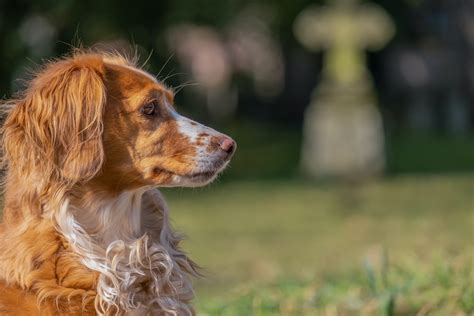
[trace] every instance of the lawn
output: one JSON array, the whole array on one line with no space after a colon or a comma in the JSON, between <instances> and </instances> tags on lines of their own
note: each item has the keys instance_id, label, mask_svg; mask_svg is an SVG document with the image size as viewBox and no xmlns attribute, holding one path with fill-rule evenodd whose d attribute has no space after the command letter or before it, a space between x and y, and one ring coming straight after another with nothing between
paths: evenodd
<instances>
[{"instance_id":1,"label":"lawn","mask_svg":"<svg viewBox=\"0 0 474 316\"><path fill-rule=\"evenodd\" d=\"M174 226L189 236L184 246L195 260L205 268L206 278L196 282L198 313L204 315L413 315L462 315L474 313L473 251L474 247L474 175L417 176L397 176L378 181L355 184L338 185L329 183L314 184L298 180L218 182L206 189L176 189L164 191L171 207Z\"/></svg>"}]
</instances>

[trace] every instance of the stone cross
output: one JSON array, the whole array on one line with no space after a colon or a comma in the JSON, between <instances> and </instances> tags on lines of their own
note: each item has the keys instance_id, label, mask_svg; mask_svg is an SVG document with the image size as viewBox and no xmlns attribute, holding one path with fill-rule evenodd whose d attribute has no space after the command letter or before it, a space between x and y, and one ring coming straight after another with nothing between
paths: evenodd
<instances>
[{"instance_id":1,"label":"stone cross","mask_svg":"<svg viewBox=\"0 0 474 316\"><path fill-rule=\"evenodd\" d=\"M365 50L381 49L394 33L394 27L388 15L379 6L368 4L357 4L357 0L332 0L327 6L312 6L304 10L295 21L294 30L297 39L308 49L314 51L325 51L321 82L315 90L312 101L305 115L305 126L302 156L302 167L310 176L365 176L380 172L384 166L384 141L381 117L377 108L370 74L366 67L366 59Z\"/></svg>"},{"instance_id":2,"label":"stone cross","mask_svg":"<svg viewBox=\"0 0 474 316\"><path fill-rule=\"evenodd\" d=\"M385 44L394 34L394 27L388 15L378 6L366 4L357 6L355 0L331 0L334 4L320 7L312 6L302 12L296 21L294 28L296 37L309 49L315 51L326 50L323 74L326 79L333 80L340 83L350 83L364 78L367 74L364 50L376 50L382 48Z\"/></svg>"}]
</instances>

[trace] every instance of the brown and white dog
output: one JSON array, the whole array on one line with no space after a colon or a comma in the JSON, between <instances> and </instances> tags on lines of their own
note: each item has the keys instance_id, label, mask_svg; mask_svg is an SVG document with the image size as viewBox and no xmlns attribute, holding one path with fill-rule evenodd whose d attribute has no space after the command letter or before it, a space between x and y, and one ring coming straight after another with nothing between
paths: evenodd
<instances>
[{"instance_id":1,"label":"brown and white dog","mask_svg":"<svg viewBox=\"0 0 474 316\"><path fill-rule=\"evenodd\" d=\"M3 161L6 171L3 222L0 227L0 315L169 315L195 314L190 303L193 293L190 277L197 274L197 267L178 246L181 237L170 229L167 206L156 187L199 186L209 183L225 168L237 146L231 138L180 115L173 109L173 93L152 76L136 67L134 63L120 56L101 53L77 52L71 56L48 64L35 77L20 97L2 104L8 111L3 128Z\"/></svg>"}]
</instances>

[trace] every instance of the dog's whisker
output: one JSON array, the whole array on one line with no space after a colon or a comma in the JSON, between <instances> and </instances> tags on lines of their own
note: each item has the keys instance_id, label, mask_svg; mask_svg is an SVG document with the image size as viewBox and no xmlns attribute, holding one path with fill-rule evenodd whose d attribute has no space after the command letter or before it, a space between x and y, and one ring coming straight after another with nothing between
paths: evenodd
<instances>
[{"instance_id":1,"label":"dog's whisker","mask_svg":"<svg viewBox=\"0 0 474 316\"><path fill-rule=\"evenodd\" d=\"M161 73L164 69L174 56L173 52L168 58L161 68L160 69L157 75L156 76L158 79L159 77L161 74ZM164 79L163 81L165 81Z\"/></svg>"},{"instance_id":2,"label":"dog's whisker","mask_svg":"<svg viewBox=\"0 0 474 316\"><path fill-rule=\"evenodd\" d=\"M147 58L146 59L139 68L143 69L149 61L151 58L154 52L154 51L152 48Z\"/></svg>"},{"instance_id":3,"label":"dog's whisker","mask_svg":"<svg viewBox=\"0 0 474 316\"><path fill-rule=\"evenodd\" d=\"M194 82L190 81L191 82L187 82L178 86L174 88L175 95L177 95L180 91L186 87L193 86L199 86L199 83Z\"/></svg>"},{"instance_id":4,"label":"dog's whisker","mask_svg":"<svg viewBox=\"0 0 474 316\"><path fill-rule=\"evenodd\" d=\"M166 83L166 81L170 79L175 77L176 76L185 75L189 75L188 73L182 72L177 72L179 73L174 73L172 74L168 73L166 77L163 79L158 78L161 82Z\"/></svg>"}]
</instances>

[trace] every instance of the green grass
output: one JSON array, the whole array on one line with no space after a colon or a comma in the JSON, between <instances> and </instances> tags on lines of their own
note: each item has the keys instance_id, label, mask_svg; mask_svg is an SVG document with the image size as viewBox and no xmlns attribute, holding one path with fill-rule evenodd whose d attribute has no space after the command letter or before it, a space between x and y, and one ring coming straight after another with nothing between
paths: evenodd
<instances>
[{"instance_id":1,"label":"green grass","mask_svg":"<svg viewBox=\"0 0 474 316\"><path fill-rule=\"evenodd\" d=\"M299 281L292 279L281 279L264 286L242 287L232 291L227 297L201 301L199 306L202 313L210 315L361 315L413 315L426 313L432 315L465 315L474 312L474 293L471 269L463 259L449 264L438 259L432 266L424 266L414 262L404 262L400 264L385 264L378 267L372 263L367 262L364 269L330 277L320 281L309 280Z\"/></svg>"},{"instance_id":2,"label":"green grass","mask_svg":"<svg viewBox=\"0 0 474 316\"><path fill-rule=\"evenodd\" d=\"M290 279L281 279L264 286L243 286L220 298L210 298L200 302L199 309L202 314L215 315L351 315L466 315L474 313L474 295L472 267L465 258L447 263L440 258L427 266L411 261L400 264L390 264L382 259L382 264L367 261L363 269L318 280L305 281Z\"/></svg>"},{"instance_id":3,"label":"green grass","mask_svg":"<svg viewBox=\"0 0 474 316\"><path fill-rule=\"evenodd\" d=\"M472 264L474 213L474 174L463 176L392 177L382 181L362 183L356 185L314 184L296 180L288 181L249 181L217 183L206 189L166 190L175 226L190 237L184 246L195 260L206 268L207 278L196 283L198 314L221 315L371 315L414 315L421 310L434 315L467 314L474 313L474 298Z\"/></svg>"}]
</instances>

